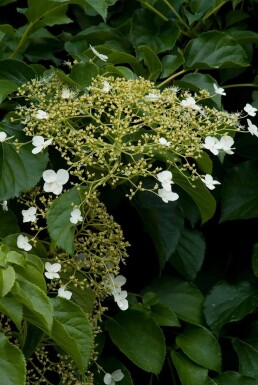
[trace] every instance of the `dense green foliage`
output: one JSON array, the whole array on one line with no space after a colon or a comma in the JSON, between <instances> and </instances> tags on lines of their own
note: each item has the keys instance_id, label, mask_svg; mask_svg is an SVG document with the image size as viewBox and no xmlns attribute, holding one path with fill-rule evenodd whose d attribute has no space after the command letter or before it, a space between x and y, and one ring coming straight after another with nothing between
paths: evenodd
<instances>
[{"instance_id":1,"label":"dense green foliage","mask_svg":"<svg viewBox=\"0 0 258 385\"><path fill-rule=\"evenodd\" d=\"M258 385L258 232L258 132L251 135L250 124L258 125L257 115L242 110L248 104L258 108L257 42L258 0L0 0L0 301L0 383L4 385L46 384L51 385L115 385L167 384L176 385ZM158 192L159 172L168 169L173 172L173 198L165 204ZM202 146L207 136L234 139L234 145L226 151L209 151ZM206 173L220 182L211 192L203 180ZM193 96L197 104L188 109L181 103ZM49 143L36 142L35 137L42 135ZM58 182L52 171L62 170ZM215 93L214 85L225 90ZM120 288L124 283L129 297Z\"/></svg>"}]
</instances>

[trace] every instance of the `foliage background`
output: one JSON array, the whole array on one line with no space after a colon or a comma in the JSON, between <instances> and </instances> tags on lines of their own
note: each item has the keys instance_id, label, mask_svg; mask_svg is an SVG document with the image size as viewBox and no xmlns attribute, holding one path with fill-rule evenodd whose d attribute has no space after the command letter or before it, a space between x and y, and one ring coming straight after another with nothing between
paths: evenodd
<instances>
[{"instance_id":1,"label":"foliage background","mask_svg":"<svg viewBox=\"0 0 258 385\"><path fill-rule=\"evenodd\" d=\"M212 198L185 194L179 186L174 189L180 193L180 201L165 205L146 193L139 193L133 201L125 200L123 188L103 189L101 198L124 231L125 237L131 244L126 265L121 270L127 278L127 289L130 293L130 309L121 313L110 305L108 320L102 324L105 340L100 358L106 370L111 371L121 367L127 375L119 384L157 384L170 383L174 385L258 385L258 321L257 317L258 237L257 233L258 217L258 137L237 134L235 138L235 154L224 158L223 162L213 157L213 173L222 184L212 194L216 202L216 210ZM4 118L15 106L15 101L7 99L18 86L52 68L67 76L84 90L97 74L123 76L130 80L142 75L154 82L161 88L174 85L193 91L207 88L212 94L214 82L225 88L227 96L215 96L212 106L232 112L240 111L247 102L258 108L257 44L258 0L214 0L210 1L180 0L113 1L103 0L32 0L28 1L2 0L0 6L0 90L2 127L6 128ZM17 232L16 204L13 198L8 214L0 211L0 234L2 238ZM0 171L0 190L1 200L12 198L12 182L7 189L3 177L5 165L1 154ZM106 63L93 59L90 44L109 57ZM96 385L104 381L97 373L95 380ZM131 331L130 339L123 332L123 328ZM63 62L75 62L71 69ZM122 325L119 333L114 321ZM257 125L257 117L252 121Z\"/></svg>"}]
</instances>

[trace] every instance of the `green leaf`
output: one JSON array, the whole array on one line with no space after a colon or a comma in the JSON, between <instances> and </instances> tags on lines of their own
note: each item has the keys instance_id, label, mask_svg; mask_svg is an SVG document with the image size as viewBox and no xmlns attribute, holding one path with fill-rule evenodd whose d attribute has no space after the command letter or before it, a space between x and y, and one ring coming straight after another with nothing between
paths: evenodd
<instances>
[{"instance_id":1,"label":"green leaf","mask_svg":"<svg viewBox=\"0 0 258 385\"><path fill-rule=\"evenodd\" d=\"M7 337L4 334L0 333L0 360L1 376L1 380L2 384L7 385L24 385L26 380L25 375L25 360L23 355L21 351L15 346L9 342Z\"/></svg>"},{"instance_id":2,"label":"green leaf","mask_svg":"<svg viewBox=\"0 0 258 385\"><path fill-rule=\"evenodd\" d=\"M30 323L26 323L26 338L22 347L23 353L26 359L30 358L30 357L35 351L37 347L42 340L44 336L44 332L34 325Z\"/></svg>"},{"instance_id":3,"label":"green leaf","mask_svg":"<svg viewBox=\"0 0 258 385\"><path fill-rule=\"evenodd\" d=\"M183 218L181 213L178 208L177 203L174 202L165 204L160 198L149 192L140 192L136 197L133 202L142 219L146 231L149 233L154 245L159 258L161 270L162 269L175 250L183 227Z\"/></svg>"},{"instance_id":4,"label":"green leaf","mask_svg":"<svg viewBox=\"0 0 258 385\"><path fill-rule=\"evenodd\" d=\"M123 64L125 63L131 66L132 70L138 75L142 75L144 74L144 70L142 66L136 58L132 55L125 52L115 51L117 52L112 52L112 53L108 55L108 62L116 65L119 64Z\"/></svg>"},{"instance_id":5,"label":"green leaf","mask_svg":"<svg viewBox=\"0 0 258 385\"><path fill-rule=\"evenodd\" d=\"M24 306L24 318L44 331L50 335L53 319L53 309L49 299L45 293L37 286L32 283L25 280L20 280L18 285L17 281L12 289L12 294L15 295Z\"/></svg>"},{"instance_id":6,"label":"green leaf","mask_svg":"<svg viewBox=\"0 0 258 385\"><path fill-rule=\"evenodd\" d=\"M193 281L200 270L204 260L205 254L205 241L201 233L195 230L191 230L184 228L182 232L175 252L170 258L170 263L175 267L178 272L182 274L185 278Z\"/></svg>"},{"instance_id":7,"label":"green leaf","mask_svg":"<svg viewBox=\"0 0 258 385\"><path fill-rule=\"evenodd\" d=\"M257 164L252 161L246 161L231 168L225 178L222 186L221 215L220 223L227 220L240 219L246 219L258 217L258 208L257 204L258 198L258 171Z\"/></svg>"},{"instance_id":8,"label":"green leaf","mask_svg":"<svg viewBox=\"0 0 258 385\"><path fill-rule=\"evenodd\" d=\"M138 47L142 45L146 45L147 46L156 53L160 53L173 48L180 34L180 30L176 23L172 21L163 22L157 21L157 23L155 19L152 12L144 9L139 9L134 12L132 20L131 31L131 39L136 50L138 53Z\"/></svg>"},{"instance_id":9,"label":"green leaf","mask_svg":"<svg viewBox=\"0 0 258 385\"><path fill-rule=\"evenodd\" d=\"M120 385L133 385L133 382L129 371L123 363L114 357L109 357L106 359L102 359L98 360L99 363L104 370L109 373L112 373L119 368L122 372L124 374L124 378L120 381L119 380ZM103 385L103 372L96 371L98 372L94 373L94 385Z\"/></svg>"},{"instance_id":10,"label":"green leaf","mask_svg":"<svg viewBox=\"0 0 258 385\"><path fill-rule=\"evenodd\" d=\"M8 266L5 268L1 268L0 266L0 297L4 297L5 295L9 293L13 286L15 281L15 272L12 266Z\"/></svg>"},{"instance_id":11,"label":"green leaf","mask_svg":"<svg viewBox=\"0 0 258 385\"><path fill-rule=\"evenodd\" d=\"M180 173L174 170L173 173L173 179L175 183L185 190L195 203L199 210L202 218L202 223L206 222L214 215L216 208L216 202L212 195L208 190L202 181L198 179L191 185L187 178Z\"/></svg>"},{"instance_id":12,"label":"green leaf","mask_svg":"<svg viewBox=\"0 0 258 385\"><path fill-rule=\"evenodd\" d=\"M165 350L164 337L162 332L158 325L148 316L143 312L132 310L126 310L128 311L118 313L114 318L106 322L106 329L108 330L113 343L136 365L148 372L158 374L162 368L165 355Z\"/></svg>"},{"instance_id":13,"label":"green leaf","mask_svg":"<svg viewBox=\"0 0 258 385\"><path fill-rule=\"evenodd\" d=\"M5 297L1 298L0 299L0 312L8 316L14 323L17 326L18 330L22 330L22 324L23 314L22 305L18 299L10 293L8 293Z\"/></svg>"},{"instance_id":14,"label":"green leaf","mask_svg":"<svg viewBox=\"0 0 258 385\"><path fill-rule=\"evenodd\" d=\"M3 238L10 234L17 233L21 232L17 222L17 218L16 217L12 211L8 210L6 213L6 211L2 211L0 215L0 237ZM0 210L1 212L1 208Z\"/></svg>"},{"instance_id":15,"label":"green leaf","mask_svg":"<svg viewBox=\"0 0 258 385\"><path fill-rule=\"evenodd\" d=\"M216 385L258 385L258 380L240 374L240 373L232 371L227 371L229 372L225 372L218 377L216 379Z\"/></svg>"},{"instance_id":16,"label":"green leaf","mask_svg":"<svg viewBox=\"0 0 258 385\"><path fill-rule=\"evenodd\" d=\"M172 351L171 354L172 360L174 365L176 369L182 385L205 385L206 382L208 377L208 370L197 365L186 357L184 354L180 352Z\"/></svg>"},{"instance_id":17,"label":"green leaf","mask_svg":"<svg viewBox=\"0 0 258 385\"><path fill-rule=\"evenodd\" d=\"M167 306L160 304L156 304L151 306L151 316L159 326L168 326L179 327L180 325L178 318L174 312Z\"/></svg>"},{"instance_id":18,"label":"green leaf","mask_svg":"<svg viewBox=\"0 0 258 385\"><path fill-rule=\"evenodd\" d=\"M257 379L258 381L258 369L257 365L258 355L258 350L248 343L247 342L235 339L232 342L233 347L236 352L238 356L239 362L239 372L243 375L252 377Z\"/></svg>"},{"instance_id":19,"label":"green leaf","mask_svg":"<svg viewBox=\"0 0 258 385\"><path fill-rule=\"evenodd\" d=\"M26 267L26 259L24 255L15 251L9 251L6 255L6 261L9 263L23 267Z\"/></svg>"},{"instance_id":20,"label":"green leaf","mask_svg":"<svg viewBox=\"0 0 258 385\"><path fill-rule=\"evenodd\" d=\"M258 277L258 243L257 243L253 246L252 259L252 265L253 271L255 276Z\"/></svg>"},{"instance_id":21,"label":"green leaf","mask_svg":"<svg viewBox=\"0 0 258 385\"><path fill-rule=\"evenodd\" d=\"M160 299L160 303L165 305L175 312L179 318L193 324L202 324L202 317L203 295L196 286L190 283L174 277L170 276L162 276L151 283L144 291L151 291L157 294Z\"/></svg>"},{"instance_id":22,"label":"green leaf","mask_svg":"<svg viewBox=\"0 0 258 385\"><path fill-rule=\"evenodd\" d=\"M25 280L37 286L42 290L45 292L46 290L46 284L45 279L42 273L38 269L33 266L27 263L27 267L25 269L18 266L15 268L17 281L20 282L20 280Z\"/></svg>"},{"instance_id":23,"label":"green leaf","mask_svg":"<svg viewBox=\"0 0 258 385\"><path fill-rule=\"evenodd\" d=\"M29 190L34 187L41 177L43 172L44 171L48 160L48 156L46 152L35 156L31 151L31 144L23 145L17 153L16 148L10 143L5 142L0 144L0 201L12 198L19 195L21 193ZM1 125L0 129L5 127L5 125Z\"/></svg>"},{"instance_id":24,"label":"green leaf","mask_svg":"<svg viewBox=\"0 0 258 385\"><path fill-rule=\"evenodd\" d=\"M204 305L204 312L207 323L213 330L219 330L224 324L241 320L245 316L253 311L258 305L258 290L252 288L246 280L236 285L231 285L226 282L220 282L215 285L207 296Z\"/></svg>"},{"instance_id":25,"label":"green leaf","mask_svg":"<svg viewBox=\"0 0 258 385\"><path fill-rule=\"evenodd\" d=\"M8 81L19 86L37 76L37 74L33 68L22 61L14 59L3 59L5 60L0 60L0 79L2 79L6 81Z\"/></svg>"},{"instance_id":26,"label":"green leaf","mask_svg":"<svg viewBox=\"0 0 258 385\"><path fill-rule=\"evenodd\" d=\"M70 190L64 193L54 200L47 214L47 220L48 230L51 238L57 245L70 254L73 254L74 250L74 237L75 225L70 222L71 211L73 210L72 204L79 205L81 201L79 194L75 187Z\"/></svg>"},{"instance_id":27,"label":"green leaf","mask_svg":"<svg viewBox=\"0 0 258 385\"><path fill-rule=\"evenodd\" d=\"M0 80L0 104L5 99L8 94L9 96L9 94L17 89L17 85L14 83L8 80Z\"/></svg>"},{"instance_id":28,"label":"green leaf","mask_svg":"<svg viewBox=\"0 0 258 385\"><path fill-rule=\"evenodd\" d=\"M159 76L162 70L161 62L155 52L148 46L143 45L139 47L138 48L138 53L140 57L144 60L144 64L147 66L149 73L148 79L155 82Z\"/></svg>"},{"instance_id":29,"label":"green leaf","mask_svg":"<svg viewBox=\"0 0 258 385\"><path fill-rule=\"evenodd\" d=\"M234 28L226 30L228 31L226 32L231 35L239 44L256 43L258 42L258 33L252 31L237 29L232 29Z\"/></svg>"},{"instance_id":30,"label":"green leaf","mask_svg":"<svg viewBox=\"0 0 258 385\"><path fill-rule=\"evenodd\" d=\"M190 41L185 48L185 67L188 69L197 69L224 68L235 68L248 66L248 60L245 52L241 46L229 35L224 32L218 31L211 31L202 33L196 38Z\"/></svg>"},{"instance_id":31,"label":"green leaf","mask_svg":"<svg viewBox=\"0 0 258 385\"><path fill-rule=\"evenodd\" d=\"M195 161L197 165L200 170L207 174L212 174L213 166L213 165L212 161L210 157L206 152L202 152L200 158L195 159Z\"/></svg>"},{"instance_id":32,"label":"green leaf","mask_svg":"<svg viewBox=\"0 0 258 385\"><path fill-rule=\"evenodd\" d=\"M77 83L78 86L84 89L86 89L91 83L93 78L95 78L98 74L98 68L95 64L88 62L83 63L75 64L72 68L71 72L70 73L70 78Z\"/></svg>"},{"instance_id":33,"label":"green leaf","mask_svg":"<svg viewBox=\"0 0 258 385\"><path fill-rule=\"evenodd\" d=\"M183 333L179 334L176 338L176 342L177 346L181 348L186 355L193 361L197 364L207 369L219 372L221 371L221 352L220 347L214 335L207 329L202 326L193 326L193 325L186 328Z\"/></svg>"},{"instance_id":34,"label":"green leaf","mask_svg":"<svg viewBox=\"0 0 258 385\"><path fill-rule=\"evenodd\" d=\"M54 340L74 361L80 370L82 373L87 369L93 346L93 334L91 325L85 314L79 306L65 299L56 297L51 299L52 304L54 308L54 318L51 336Z\"/></svg>"},{"instance_id":35,"label":"green leaf","mask_svg":"<svg viewBox=\"0 0 258 385\"><path fill-rule=\"evenodd\" d=\"M171 54L167 55L166 55L163 57L161 62L162 66L162 73L160 77L162 79L167 77L170 75L181 66L184 62L184 58L182 54L178 49L174 49Z\"/></svg>"}]
</instances>

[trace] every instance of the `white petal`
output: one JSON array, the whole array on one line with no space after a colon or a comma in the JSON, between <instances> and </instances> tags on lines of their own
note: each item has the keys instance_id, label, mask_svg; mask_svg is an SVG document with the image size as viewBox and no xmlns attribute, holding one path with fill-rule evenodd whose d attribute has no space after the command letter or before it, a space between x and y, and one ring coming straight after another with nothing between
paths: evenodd
<instances>
[{"instance_id":1,"label":"white petal","mask_svg":"<svg viewBox=\"0 0 258 385\"><path fill-rule=\"evenodd\" d=\"M57 178L57 175L54 170L48 169L50 170L45 170L43 173L43 178L45 182L50 183L56 182Z\"/></svg>"},{"instance_id":2,"label":"white petal","mask_svg":"<svg viewBox=\"0 0 258 385\"><path fill-rule=\"evenodd\" d=\"M44 138L41 136L34 136L32 140L32 141L33 146L39 146L43 144L44 142Z\"/></svg>"},{"instance_id":3,"label":"white petal","mask_svg":"<svg viewBox=\"0 0 258 385\"><path fill-rule=\"evenodd\" d=\"M166 170L164 171L163 171L157 174L157 176L158 180L162 183L170 182L172 179L172 173L170 171Z\"/></svg>"},{"instance_id":4,"label":"white petal","mask_svg":"<svg viewBox=\"0 0 258 385\"><path fill-rule=\"evenodd\" d=\"M63 185L67 183L69 179L69 174L67 170L63 169L59 169L57 172L57 179L56 179L58 183L62 184Z\"/></svg>"},{"instance_id":5,"label":"white petal","mask_svg":"<svg viewBox=\"0 0 258 385\"><path fill-rule=\"evenodd\" d=\"M72 292L71 292L67 290L65 290L65 287L61 286L58 290L58 296L64 298L68 300L70 300L72 295Z\"/></svg>"},{"instance_id":6,"label":"white petal","mask_svg":"<svg viewBox=\"0 0 258 385\"><path fill-rule=\"evenodd\" d=\"M115 285L116 286L120 287L124 285L126 282L126 278L124 276L120 275L116 276L113 280L113 281Z\"/></svg>"},{"instance_id":7,"label":"white petal","mask_svg":"<svg viewBox=\"0 0 258 385\"><path fill-rule=\"evenodd\" d=\"M41 152L43 148L43 146L39 146L35 147L32 151L33 154L37 154Z\"/></svg>"},{"instance_id":8,"label":"white petal","mask_svg":"<svg viewBox=\"0 0 258 385\"><path fill-rule=\"evenodd\" d=\"M0 142L4 142L6 140L7 136L8 135L4 132L0 132Z\"/></svg>"},{"instance_id":9,"label":"white petal","mask_svg":"<svg viewBox=\"0 0 258 385\"><path fill-rule=\"evenodd\" d=\"M123 311L127 310L129 306L128 304L128 300L127 299L124 299L116 301L117 304L119 308Z\"/></svg>"},{"instance_id":10,"label":"white petal","mask_svg":"<svg viewBox=\"0 0 258 385\"><path fill-rule=\"evenodd\" d=\"M51 192L55 194L55 195L59 195L61 194L63 189L63 185L61 184L55 183L54 185L53 183L52 190Z\"/></svg>"},{"instance_id":11,"label":"white petal","mask_svg":"<svg viewBox=\"0 0 258 385\"><path fill-rule=\"evenodd\" d=\"M121 381L124 377L124 375L120 369L117 370L112 373L112 376L113 380L117 382L117 381Z\"/></svg>"},{"instance_id":12,"label":"white petal","mask_svg":"<svg viewBox=\"0 0 258 385\"><path fill-rule=\"evenodd\" d=\"M104 61L107 61L108 60L108 56L105 55L98 52L93 46L89 45L90 48L95 55L100 59Z\"/></svg>"},{"instance_id":13,"label":"white petal","mask_svg":"<svg viewBox=\"0 0 258 385\"><path fill-rule=\"evenodd\" d=\"M106 373L103 380L106 385L110 385L112 381L112 377L110 373Z\"/></svg>"}]
</instances>

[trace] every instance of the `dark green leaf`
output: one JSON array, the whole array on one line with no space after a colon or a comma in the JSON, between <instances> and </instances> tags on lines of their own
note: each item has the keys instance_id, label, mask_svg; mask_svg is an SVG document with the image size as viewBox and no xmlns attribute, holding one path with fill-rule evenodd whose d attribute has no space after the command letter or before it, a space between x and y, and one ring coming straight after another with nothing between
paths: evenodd
<instances>
[{"instance_id":1,"label":"dark green leaf","mask_svg":"<svg viewBox=\"0 0 258 385\"><path fill-rule=\"evenodd\" d=\"M158 325L163 326L168 326L179 327L180 325L178 318L175 313L169 307L162 304L156 304L151 306L151 317L156 321Z\"/></svg>"},{"instance_id":2,"label":"dark green leaf","mask_svg":"<svg viewBox=\"0 0 258 385\"><path fill-rule=\"evenodd\" d=\"M175 253L171 255L170 262L177 270L180 273L186 278L193 281L195 279L198 272L201 268L204 259L205 253L205 242L203 237L201 233L195 230L189 230L184 228L181 234Z\"/></svg>"},{"instance_id":3,"label":"dark green leaf","mask_svg":"<svg viewBox=\"0 0 258 385\"><path fill-rule=\"evenodd\" d=\"M138 51L140 58L144 59L144 64L147 66L149 73L148 79L152 81L156 81L160 74L162 69L161 63L158 57L154 51L149 47L144 45L138 47Z\"/></svg>"},{"instance_id":4,"label":"dark green leaf","mask_svg":"<svg viewBox=\"0 0 258 385\"><path fill-rule=\"evenodd\" d=\"M244 341L238 340L236 339L232 341L232 344L238 356L239 362L239 372L243 375L252 377L257 379L258 381L258 369L257 365L258 355L258 350L251 345Z\"/></svg>"},{"instance_id":5,"label":"dark green leaf","mask_svg":"<svg viewBox=\"0 0 258 385\"><path fill-rule=\"evenodd\" d=\"M253 246L252 261L252 265L253 271L255 276L258 277L258 243L257 243Z\"/></svg>"},{"instance_id":6,"label":"dark green leaf","mask_svg":"<svg viewBox=\"0 0 258 385\"><path fill-rule=\"evenodd\" d=\"M74 237L75 225L70 222L71 211L73 210L72 204L79 205L81 201L79 194L75 187L55 199L47 213L47 218L48 230L51 238L57 245L70 254L73 254L74 250Z\"/></svg>"},{"instance_id":7,"label":"dark green leaf","mask_svg":"<svg viewBox=\"0 0 258 385\"><path fill-rule=\"evenodd\" d=\"M161 62L162 66L162 73L160 77L162 79L167 77L170 75L181 66L184 62L184 58L182 54L178 49L174 49L171 54L167 55L163 57Z\"/></svg>"},{"instance_id":8,"label":"dark green leaf","mask_svg":"<svg viewBox=\"0 0 258 385\"><path fill-rule=\"evenodd\" d=\"M220 221L222 222L227 220L240 219L245 219L258 217L258 207L257 203L258 199L258 172L257 163L250 161L246 161L231 168L226 177L222 186L221 217Z\"/></svg>"},{"instance_id":9,"label":"dark green leaf","mask_svg":"<svg viewBox=\"0 0 258 385\"><path fill-rule=\"evenodd\" d=\"M207 323L213 330L219 330L224 324L241 320L245 316L253 311L258 305L258 291L250 286L250 285L246 280L236 285L231 285L225 282L220 282L215 285L207 296L204 305L204 312Z\"/></svg>"},{"instance_id":10,"label":"dark green leaf","mask_svg":"<svg viewBox=\"0 0 258 385\"><path fill-rule=\"evenodd\" d=\"M27 82L33 78L35 78L37 75L33 68L22 61L13 59L6 59L0 61L0 79L7 81L7 80L14 84L18 85L19 86Z\"/></svg>"},{"instance_id":11,"label":"dark green leaf","mask_svg":"<svg viewBox=\"0 0 258 385\"><path fill-rule=\"evenodd\" d=\"M21 232L20 231L17 221L17 220L13 212L9 210L9 211L6 212L2 211L0 215L0 237L3 238L10 234L17 233ZM0 210L1 212L1 207Z\"/></svg>"},{"instance_id":12,"label":"dark green leaf","mask_svg":"<svg viewBox=\"0 0 258 385\"><path fill-rule=\"evenodd\" d=\"M190 283L174 277L170 276L163 276L155 280L145 290L152 291L158 295L160 299L160 303L165 305L175 312L179 318L193 324L202 324L202 315L203 295L196 286Z\"/></svg>"},{"instance_id":13,"label":"dark green leaf","mask_svg":"<svg viewBox=\"0 0 258 385\"><path fill-rule=\"evenodd\" d=\"M6 97L6 96L17 89L17 85L14 83L8 80L0 80L0 104Z\"/></svg>"},{"instance_id":14,"label":"dark green leaf","mask_svg":"<svg viewBox=\"0 0 258 385\"><path fill-rule=\"evenodd\" d=\"M119 385L133 385L133 382L129 371L123 363L114 357L108 357L108 359L102 359L98 361L101 366L102 367L103 367L105 371L109 373L113 373L115 370L120 369L124 375L123 379L119 381ZM94 373L94 385L103 385L103 372L96 372L98 373Z\"/></svg>"},{"instance_id":15,"label":"dark green leaf","mask_svg":"<svg viewBox=\"0 0 258 385\"><path fill-rule=\"evenodd\" d=\"M175 351L172 351L171 355L173 363L176 369L182 385L205 385L206 382L208 377L208 370L197 365L186 356L183 353Z\"/></svg>"},{"instance_id":16,"label":"dark green leaf","mask_svg":"<svg viewBox=\"0 0 258 385\"><path fill-rule=\"evenodd\" d=\"M249 66L248 60L245 52L241 46L229 35L224 32L218 31L211 31L202 33L196 38L190 41L186 47L185 52L185 68L196 69L225 68L232 68Z\"/></svg>"},{"instance_id":17,"label":"dark green leaf","mask_svg":"<svg viewBox=\"0 0 258 385\"><path fill-rule=\"evenodd\" d=\"M121 312L112 319L106 322L106 327L114 344L136 365L146 371L158 374L162 368L165 355L165 350L164 337L162 332L158 325L148 316L143 312L132 310L128 310L124 312Z\"/></svg>"},{"instance_id":18,"label":"dark green leaf","mask_svg":"<svg viewBox=\"0 0 258 385\"><path fill-rule=\"evenodd\" d=\"M214 335L207 329L201 326L188 326L183 332L177 336L176 341L177 346L181 348L186 355L192 360L199 365L207 369L213 370L219 372L221 371L221 352L220 347Z\"/></svg>"},{"instance_id":19,"label":"dark green leaf","mask_svg":"<svg viewBox=\"0 0 258 385\"><path fill-rule=\"evenodd\" d=\"M240 374L240 373L232 371L229 371L222 374L218 377L217 376L215 385L258 385L258 380Z\"/></svg>"},{"instance_id":20,"label":"dark green leaf","mask_svg":"<svg viewBox=\"0 0 258 385\"><path fill-rule=\"evenodd\" d=\"M0 266L0 297L4 297L5 295L9 293L13 286L15 281L15 272L12 266L8 266L5 268L1 268Z\"/></svg>"},{"instance_id":21,"label":"dark green leaf","mask_svg":"<svg viewBox=\"0 0 258 385\"><path fill-rule=\"evenodd\" d=\"M79 306L65 299L59 297L50 299L54 308L54 318L52 332L52 337L55 341L74 361L82 373L87 369L93 346L93 334L91 325L85 314Z\"/></svg>"},{"instance_id":22,"label":"dark green leaf","mask_svg":"<svg viewBox=\"0 0 258 385\"><path fill-rule=\"evenodd\" d=\"M8 341L8 338L4 334L0 333L0 357L1 379L1 383L4 385L25 385L25 360L23 355L21 351L15 346Z\"/></svg>"},{"instance_id":23,"label":"dark green leaf","mask_svg":"<svg viewBox=\"0 0 258 385\"><path fill-rule=\"evenodd\" d=\"M84 89L88 87L91 83L93 78L95 78L98 74L98 68L95 64L88 62L84 62L86 63L80 63L73 66L70 74L70 78L75 82L76 82L78 86Z\"/></svg>"},{"instance_id":24,"label":"dark green leaf","mask_svg":"<svg viewBox=\"0 0 258 385\"><path fill-rule=\"evenodd\" d=\"M22 350L25 357L27 360L35 351L35 350L44 337L44 332L34 325L30 323L26 323L26 338L24 342Z\"/></svg>"},{"instance_id":25,"label":"dark green leaf","mask_svg":"<svg viewBox=\"0 0 258 385\"><path fill-rule=\"evenodd\" d=\"M142 219L146 231L149 233L154 244L160 261L160 267L163 268L165 263L167 262L176 248L183 226L183 217L175 202L165 204L160 198L149 192L143 192L136 195L133 203L137 209Z\"/></svg>"},{"instance_id":26,"label":"dark green leaf","mask_svg":"<svg viewBox=\"0 0 258 385\"><path fill-rule=\"evenodd\" d=\"M22 328L22 322L23 314L22 305L18 299L10 293L8 293L5 297L1 298L0 299L0 312L8 316L14 323L18 329L19 330L23 329Z\"/></svg>"}]
</instances>

